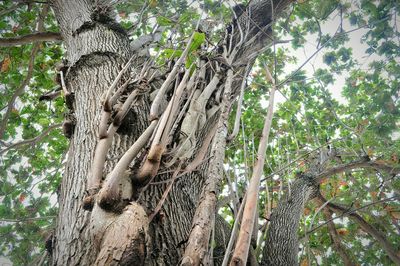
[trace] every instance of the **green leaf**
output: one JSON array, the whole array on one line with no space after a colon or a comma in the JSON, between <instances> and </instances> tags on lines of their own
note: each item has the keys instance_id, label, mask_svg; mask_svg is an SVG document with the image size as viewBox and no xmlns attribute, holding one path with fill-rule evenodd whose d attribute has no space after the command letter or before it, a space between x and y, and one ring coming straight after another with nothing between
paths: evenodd
<instances>
[{"instance_id":1,"label":"green leaf","mask_svg":"<svg viewBox=\"0 0 400 266\"><path fill-rule=\"evenodd\" d=\"M200 46L204 43L205 39L205 33L195 32L194 35L189 51L190 52L192 52L200 48Z\"/></svg>"},{"instance_id":2,"label":"green leaf","mask_svg":"<svg viewBox=\"0 0 400 266\"><path fill-rule=\"evenodd\" d=\"M169 26L173 25L173 21L170 19L166 17L162 16L158 16L156 20L157 20L157 23L161 26Z\"/></svg>"},{"instance_id":3,"label":"green leaf","mask_svg":"<svg viewBox=\"0 0 400 266\"><path fill-rule=\"evenodd\" d=\"M164 49L163 53L162 51L162 56L169 59L175 58L179 58L182 55L183 51L178 49L179 50L169 49Z\"/></svg>"}]
</instances>

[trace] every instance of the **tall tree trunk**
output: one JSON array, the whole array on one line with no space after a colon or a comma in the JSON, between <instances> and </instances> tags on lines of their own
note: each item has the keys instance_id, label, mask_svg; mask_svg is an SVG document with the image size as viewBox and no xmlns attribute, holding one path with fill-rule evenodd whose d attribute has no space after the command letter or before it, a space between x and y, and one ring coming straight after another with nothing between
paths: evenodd
<instances>
[{"instance_id":1,"label":"tall tree trunk","mask_svg":"<svg viewBox=\"0 0 400 266\"><path fill-rule=\"evenodd\" d=\"M113 220L115 215L96 208L91 212L83 210L82 203L85 192L87 179L98 137L97 135L101 108L101 97L115 78L119 71L131 56L128 37L112 22L96 20L103 15L108 17L108 13L98 14L107 11L106 7L96 6L90 1L76 0L72 1L53 1L52 5L60 26L67 50L68 69L65 78L67 89L74 93L74 115L76 119L75 131L72 137L68 154L68 160L59 195L60 208L56 231L53 240L53 265L91 265L95 263L99 250L99 245L103 240L95 239L95 227L107 220ZM180 177L175 183L162 208L162 218L156 218L150 225L147 243L146 265L177 265L182 254L184 245L187 240L199 194L203 185L208 163L206 162L197 171ZM129 129L118 131L107 157L112 158L120 156L132 145L148 125L149 101L144 97L129 114L131 119ZM139 201L142 207L135 205L139 213L143 207L149 215L154 209L169 183L151 185L142 194ZM116 161L106 161L105 172L109 172L115 165ZM167 180L172 176L169 174L159 175L157 181ZM109 263L107 256L101 261ZM111 264L117 264L121 262L115 261Z\"/></svg>"},{"instance_id":2,"label":"tall tree trunk","mask_svg":"<svg viewBox=\"0 0 400 266\"><path fill-rule=\"evenodd\" d=\"M154 211L169 183L172 175L167 173L157 175L155 184L150 184L133 198L136 202L130 204L120 213L105 211L95 202L92 212L84 210L82 203L87 189L86 185L99 137L98 129L102 110L102 98L123 67L134 54L131 50L128 37L122 29L113 21L110 7L106 1L74 0L68 1L52 0L51 4L59 24L66 49L67 68L64 76L67 89L75 96L70 115L75 116L76 121L70 144L66 169L61 185L59 197L60 207L56 230L53 238L52 265L178 265L181 258L192 226L192 221L201 192L208 177L208 169L214 169L210 163L222 163L212 161L209 157L194 171L183 175L176 179L161 209L150 223L148 217ZM149 125L150 102L148 93L144 92L132 106L123 124L114 136L103 171L103 177L113 169L121 155L125 153ZM258 23L258 27L251 27L251 33L247 37L252 40L247 47L238 51L235 62L234 71L245 75L245 65L253 61L257 51L271 41L264 34L260 34L258 29L270 23L271 19L265 19L256 7L264 8L267 13L271 15L270 1L256 1L252 9L253 23ZM220 117L218 113L200 132L195 133L200 145ZM126 80L130 73L140 72L139 66L146 59L135 57L132 66L122 78L120 83ZM218 89L223 92L225 79L228 69L224 64L216 63L221 70L218 74L220 78ZM242 77L233 80L231 98L237 96ZM290 1L277 0L275 5L280 12ZM223 228L216 228L216 239L228 240L218 234L225 232ZM210 67L206 75L210 79L217 74ZM139 154L136 160L141 161L146 154ZM215 224L227 228L219 222ZM215 207L210 209L215 212Z\"/></svg>"},{"instance_id":3,"label":"tall tree trunk","mask_svg":"<svg viewBox=\"0 0 400 266\"><path fill-rule=\"evenodd\" d=\"M59 195L59 213L55 235L53 241L53 265L91 265L96 258L93 244L90 237L88 225L92 214L82 209L82 202L86 187L85 184L96 144L100 110L100 102L101 96L115 77L130 54L128 37L118 32L111 31L106 26L98 23L85 27L86 23L91 20L94 7L87 1L54 1L52 5L61 29L67 51L68 69L65 79L67 89L74 93L75 102L73 106L76 119L75 131L71 139L65 173L62 182ZM127 148L134 138L143 127L143 123L138 123L131 135L118 135L117 140L120 144L114 145L111 153L118 154Z\"/></svg>"}]
</instances>

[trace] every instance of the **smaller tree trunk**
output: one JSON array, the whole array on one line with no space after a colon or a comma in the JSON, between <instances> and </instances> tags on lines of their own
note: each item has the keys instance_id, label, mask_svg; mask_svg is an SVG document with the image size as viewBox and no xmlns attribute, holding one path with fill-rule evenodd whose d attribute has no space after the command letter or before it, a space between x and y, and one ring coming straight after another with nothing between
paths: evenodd
<instances>
[{"instance_id":1,"label":"smaller tree trunk","mask_svg":"<svg viewBox=\"0 0 400 266\"><path fill-rule=\"evenodd\" d=\"M302 175L291 184L284 198L278 203L278 207L272 212L270 226L267 233L267 238L266 245L264 249L262 261L261 265L285 266L298 264L297 255L298 257L298 236L297 234L300 220L304 206L311 198L315 196L318 189L313 177Z\"/></svg>"}]
</instances>

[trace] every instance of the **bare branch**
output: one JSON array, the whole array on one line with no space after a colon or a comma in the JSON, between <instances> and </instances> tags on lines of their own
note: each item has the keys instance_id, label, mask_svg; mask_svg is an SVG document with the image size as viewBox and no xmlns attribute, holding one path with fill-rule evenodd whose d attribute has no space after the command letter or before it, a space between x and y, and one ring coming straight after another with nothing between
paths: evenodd
<instances>
[{"instance_id":1,"label":"bare branch","mask_svg":"<svg viewBox=\"0 0 400 266\"><path fill-rule=\"evenodd\" d=\"M6 152L11 149L13 149L29 144L35 144L41 141L46 136L54 129L59 128L62 126L62 123L58 123L60 124L55 124L50 126L44 131L39 135L33 138L21 141L10 145L6 148L5 149L0 151L0 155Z\"/></svg>"},{"instance_id":2,"label":"bare branch","mask_svg":"<svg viewBox=\"0 0 400 266\"><path fill-rule=\"evenodd\" d=\"M125 101L122 106L117 112L111 124L108 127L108 122L111 117L112 108L118 98L126 88L130 80L129 79L114 92L114 91L122 77L124 73L126 73L132 62L133 58L132 56L119 72L106 92L105 92L102 104L102 111L100 117L100 122L98 132L99 141L97 143L91 168L87 182L87 191L89 195L84 200L84 208L91 209L93 202L93 195L97 193L100 188L100 184L102 179L103 171L107 153L112 143L114 135L121 124L123 119L128 112L133 102L139 93L139 89L133 90ZM62 83L63 90L66 91L64 83ZM62 82L63 82L62 72L60 72Z\"/></svg>"},{"instance_id":3,"label":"bare branch","mask_svg":"<svg viewBox=\"0 0 400 266\"><path fill-rule=\"evenodd\" d=\"M135 142L125 153L118 162L112 171L107 177L102 188L99 193L99 203L103 206L111 206L121 201L121 195L120 191L122 190L121 186L120 188L121 180L124 176L124 174L128 169L129 165L132 161L146 144L151 136L158 122L155 119L149 126Z\"/></svg>"},{"instance_id":4,"label":"bare branch","mask_svg":"<svg viewBox=\"0 0 400 266\"><path fill-rule=\"evenodd\" d=\"M0 222L15 223L24 222L40 220L51 219L56 218L56 216L43 216L41 217L29 217L17 219L10 219L4 218L0 219Z\"/></svg>"},{"instance_id":5,"label":"bare branch","mask_svg":"<svg viewBox=\"0 0 400 266\"><path fill-rule=\"evenodd\" d=\"M54 41L61 41L62 39L61 34L56 32L35 32L37 33L33 33L21 36L16 37L4 38L0 38L0 47L8 47L12 46L28 44L33 42Z\"/></svg>"},{"instance_id":6,"label":"bare branch","mask_svg":"<svg viewBox=\"0 0 400 266\"><path fill-rule=\"evenodd\" d=\"M38 266L42 266L44 263L47 256L49 255L47 250L45 250L42 255L38 264Z\"/></svg>"},{"instance_id":7,"label":"bare branch","mask_svg":"<svg viewBox=\"0 0 400 266\"><path fill-rule=\"evenodd\" d=\"M14 11L24 4L25 3L18 3L14 5L7 9L1 11L0 13L0 17L2 17L7 14Z\"/></svg>"},{"instance_id":8,"label":"bare branch","mask_svg":"<svg viewBox=\"0 0 400 266\"><path fill-rule=\"evenodd\" d=\"M117 113L114 118L113 122L109 125L107 131L107 124L108 120L103 117L109 118L111 115L111 106L108 110L104 107L105 112L102 113L107 115L102 115L99 127L99 140L96 147L94 156L91 168L90 175L87 181L87 191L89 192L89 196L94 193L100 188L100 184L102 179L103 171L107 153L112 143L114 135L117 131L123 119L128 112L131 105L134 101L139 93L137 89L130 93L128 97L121 108ZM108 105L106 102L104 106Z\"/></svg>"},{"instance_id":9,"label":"bare branch","mask_svg":"<svg viewBox=\"0 0 400 266\"><path fill-rule=\"evenodd\" d=\"M51 91L44 94L39 97L39 101L51 101L57 98L61 95L61 88L59 87L56 89Z\"/></svg>"}]
</instances>

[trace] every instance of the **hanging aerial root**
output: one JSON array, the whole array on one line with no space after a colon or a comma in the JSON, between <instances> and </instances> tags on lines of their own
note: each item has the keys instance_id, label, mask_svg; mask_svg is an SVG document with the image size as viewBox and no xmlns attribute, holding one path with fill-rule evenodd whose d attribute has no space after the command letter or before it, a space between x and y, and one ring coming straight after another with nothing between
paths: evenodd
<instances>
[{"instance_id":1,"label":"hanging aerial root","mask_svg":"<svg viewBox=\"0 0 400 266\"><path fill-rule=\"evenodd\" d=\"M158 171L160 166L161 158L165 150L165 146L161 144L157 144L153 146L152 146L147 157L145 162L139 171L139 172L133 181L136 183L140 183L141 184L152 178L156 175Z\"/></svg>"},{"instance_id":2,"label":"hanging aerial root","mask_svg":"<svg viewBox=\"0 0 400 266\"><path fill-rule=\"evenodd\" d=\"M194 151L195 147L195 134L197 130L205 125L207 118L206 105L210 98L213 92L218 88L218 84L221 78L216 74L202 92L196 90L190 104L189 109L182 123L181 128L182 135L179 142L179 147L174 158L170 162L171 166L178 158L182 159L191 157ZM216 109L212 109L215 111Z\"/></svg>"},{"instance_id":3,"label":"hanging aerial root","mask_svg":"<svg viewBox=\"0 0 400 266\"><path fill-rule=\"evenodd\" d=\"M159 118L162 112L162 110L160 110L162 99L166 93L172 81L175 79L179 69L185 61L188 54L190 50L191 45L195 35L195 33L193 33L189 39L188 44L187 42L186 47L179 58L176 62L172 70L168 75L155 97L151 106L149 119L151 121ZM197 23L196 30L198 27L200 22L200 18Z\"/></svg>"},{"instance_id":4,"label":"hanging aerial root","mask_svg":"<svg viewBox=\"0 0 400 266\"><path fill-rule=\"evenodd\" d=\"M103 103L103 110L101 116L99 128L99 142L97 143L91 167L87 181L87 195L83 201L83 208L86 210L92 210L94 202L94 197L97 193L99 191L103 175L103 171L107 153L112 143L113 138L123 119L129 110L129 108L137 95L137 90L131 92L121 109L117 113L112 124L108 126L108 122L111 116L112 105L115 104L115 99L110 98L111 88L106 94L106 97ZM117 91L125 90L129 82L125 82ZM111 87L113 87L116 83L115 80Z\"/></svg>"},{"instance_id":5,"label":"hanging aerial root","mask_svg":"<svg viewBox=\"0 0 400 266\"><path fill-rule=\"evenodd\" d=\"M264 121L264 125L258 149L257 158L247 192L248 194L244 211L241 225L237 241L230 264L229 266L246 265L249 253L251 242L252 233L254 229L254 226L257 221L256 217L257 215L257 205L261 179L262 174L265 161L265 156L268 143L268 139L272 123L274 99L276 88L276 84L269 72L268 68L266 68L267 78L269 78L273 85L270 94L268 110Z\"/></svg>"}]
</instances>

